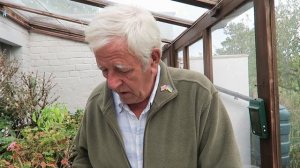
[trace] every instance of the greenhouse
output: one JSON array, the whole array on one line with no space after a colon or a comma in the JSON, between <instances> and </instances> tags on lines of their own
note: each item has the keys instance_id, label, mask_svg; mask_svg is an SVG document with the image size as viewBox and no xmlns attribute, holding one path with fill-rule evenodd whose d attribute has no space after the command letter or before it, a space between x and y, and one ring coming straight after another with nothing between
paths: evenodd
<instances>
[{"instance_id":1,"label":"greenhouse","mask_svg":"<svg viewBox=\"0 0 300 168\"><path fill-rule=\"evenodd\" d=\"M84 116L88 108L91 93L101 83L105 83L108 79L95 58L96 52L88 44L85 33L93 19L107 7L123 4L145 9L153 15L160 30L161 42L161 62L176 69L184 69L202 74L212 83L225 107L231 122L242 165L246 168L300 168L300 6L300 0L0 0L0 131L0 167L72 167L74 142ZM175 91L167 84L157 89L171 93ZM166 156L161 158L161 166L175 160ZM148 164L144 153L144 167L158 167ZM102 157L109 158L109 151L107 155Z\"/></svg>"}]
</instances>

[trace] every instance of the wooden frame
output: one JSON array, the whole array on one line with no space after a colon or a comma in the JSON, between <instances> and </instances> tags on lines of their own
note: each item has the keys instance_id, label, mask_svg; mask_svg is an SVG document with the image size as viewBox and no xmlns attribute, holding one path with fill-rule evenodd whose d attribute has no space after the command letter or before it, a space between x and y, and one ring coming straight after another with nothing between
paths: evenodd
<instances>
[{"instance_id":1,"label":"wooden frame","mask_svg":"<svg viewBox=\"0 0 300 168\"><path fill-rule=\"evenodd\" d=\"M275 15L274 0L254 0L255 18L256 47L257 82L258 96L265 100L267 111L267 115L268 125L270 132L270 139L260 140L261 152L261 162L263 168L281 168L280 145L279 110L277 75L276 44L275 36L276 38L275 25Z\"/></svg>"},{"instance_id":2,"label":"wooden frame","mask_svg":"<svg viewBox=\"0 0 300 168\"><path fill-rule=\"evenodd\" d=\"M210 29L207 29L203 31L203 51L204 49L203 55L204 69L204 73L213 83L213 72L212 49L212 44L211 33Z\"/></svg>"},{"instance_id":3,"label":"wooden frame","mask_svg":"<svg viewBox=\"0 0 300 168\"><path fill-rule=\"evenodd\" d=\"M211 9L212 8L216 5L217 5L217 1L209 0L174 0L172 1L176 1L178 2L187 4L200 7Z\"/></svg>"}]
</instances>

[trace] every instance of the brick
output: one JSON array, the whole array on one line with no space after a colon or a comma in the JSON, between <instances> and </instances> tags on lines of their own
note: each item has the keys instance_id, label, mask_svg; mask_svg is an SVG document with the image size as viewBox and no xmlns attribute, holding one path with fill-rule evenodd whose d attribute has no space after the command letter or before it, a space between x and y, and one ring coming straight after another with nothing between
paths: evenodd
<instances>
[{"instance_id":1,"label":"brick","mask_svg":"<svg viewBox=\"0 0 300 168\"><path fill-rule=\"evenodd\" d=\"M87 71L80 71L80 76L82 76L82 78L92 77L96 77L102 75L100 71L98 70L99 71L95 70L91 70Z\"/></svg>"},{"instance_id":2,"label":"brick","mask_svg":"<svg viewBox=\"0 0 300 168\"><path fill-rule=\"evenodd\" d=\"M75 65L65 65L61 66L52 66L55 67L55 71L58 72L64 72L71 71L75 70Z\"/></svg>"},{"instance_id":3,"label":"brick","mask_svg":"<svg viewBox=\"0 0 300 168\"><path fill-rule=\"evenodd\" d=\"M64 65L67 63L63 60L53 59L54 60L49 60L48 63L49 66L56 66L60 65Z\"/></svg>"},{"instance_id":4,"label":"brick","mask_svg":"<svg viewBox=\"0 0 300 168\"><path fill-rule=\"evenodd\" d=\"M43 47L31 47L30 50L32 54L38 54L47 52L47 48Z\"/></svg>"},{"instance_id":5,"label":"brick","mask_svg":"<svg viewBox=\"0 0 300 168\"><path fill-rule=\"evenodd\" d=\"M68 78L69 76L69 72L58 72L54 73L55 78ZM66 80L69 81L71 80Z\"/></svg>"},{"instance_id":6,"label":"brick","mask_svg":"<svg viewBox=\"0 0 300 168\"><path fill-rule=\"evenodd\" d=\"M40 56L41 59L54 60L58 59L58 58L57 54L51 53L41 53Z\"/></svg>"},{"instance_id":7,"label":"brick","mask_svg":"<svg viewBox=\"0 0 300 168\"><path fill-rule=\"evenodd\" d=\"M67 62L70 64L74 64L72 65L79 64L84 64L85 62L85 58L70 58L70 60L69 58Z\"/></svg>"},{"instance_id":8,"label":"brick","mask_svg":"<svg viewBox=\"0 0 300 168\"><path fill-rule=\"evenodd\" d=\"M79 77L80 75L79 71L70 71L69 75L71 76L69 77Z\"/></svg>"},{"instance_id":9,"label":"brick","mask_svg":"<svg viewBox=\"0 0 300 168\"><path fill-rule=\"evenodd\" d=\"M48 65L49 61L47 60L36 60L31 62L33 63L30 65L38 67L44 66L48 66L49 64Z\"/></svg>"},{"instance_id":10,"label":"brick","mask_svg":"<svg viewBox=\"0 0 300 168\"><path fill-rule=\"evenodd\" d=\"M78 64L80 65L76 65L76 69L77 71L84 70L91 70L92 66L88 64Z\"/></svg>"}]
</instances>

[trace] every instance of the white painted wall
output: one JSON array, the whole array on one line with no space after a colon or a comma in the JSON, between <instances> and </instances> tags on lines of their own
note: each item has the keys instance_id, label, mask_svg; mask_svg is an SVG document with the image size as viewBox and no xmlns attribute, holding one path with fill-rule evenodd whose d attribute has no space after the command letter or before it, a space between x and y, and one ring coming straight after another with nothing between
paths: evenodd
<instances>
[{"instance_id":1,"label":"white painted wall","mask_svg":"<svg viewBox=\"0 0 300 168\"><path fill-rule=\"evenodd\" d=\"M213 68L214 84L221 87L244 95L249 97L249 90L248 67L248 55L222 55L218 56L213 56ZM226 94L220 93L223 102L229 114L230 119L231 119L236 138L240 151L244 167L251 167L251 158L250 135L250 120L247 106L249 105L249 102L234 97Z\"/></svg>"},{"instance_id":2,"label":"white painted wall","mask_svg":"<svg viewBox=\"0 0 300 168\"><path fill-rule=\"evenodd\" d=\"M203 57L188 57L190 58L189 67L190 65L190 70L196 71L201 73L204 74L204 68L203 61Z\"/></svg>"},{"instance_id":3,"label":"white painted wall","mask_svg":"<svg viewBox=\"0 0 300 168\"><path fill-rule=\"evenodd\" d=\"M69 108L71 112L72 112L79 108L82 109L84 108L88 97L92 90L102 81L105 81L101 74L96 65L93 53L87 45L87 44L45 35L35 33L31 33L29 42L30 50L30 56L29 56L31 71L37 71L41 73L45 72L48 76L51 72L55 77L54 82L57 83L56 91L60 97L59 102L65 103Z\"/></svg>"},{"instance_id":4,"label":"white painted wall","mask_svg":"<svg viewBox=\"0 0 300 168\"><path fill-rule=\"evenodd\" d=\"M23 70L27 69L29 65L26 63L28 62L29 48L28 44L29 42L29 34L27 30L20 26L16 24L12 21L2 16L0 16L0 42L2 42L10 45L13 46L10 51L12 56L16 57L19 61L21 66L20 69Z\"/></svg>"},{"instance_id":5,"label":"white painted wall","mask_svg":"<svg viewBox=\"0 0 300 168\"><path fill-rule=\"evenodd\" d=\"M67 106L72 113L78 108L82 109L84 108L88 97L92 90L104 79L101 74L96 65L93 54L87 45L87 44L41 34L35 33L28 33L28 31L7 18L0 16L0 41L13 46L11 49L11 56L16 57L19 61L21 66L20 70L27 72L38 72L41 76L45 72L48 77L51 73L55 76L53 83L57 84L52 93L55 93L60 96L58 101L67 105Z\"/></svg>"},{"instance_id":6,"label":"white painted wall","mask_svg":"<svg viewBox=\"0 0 300 168\"><path fill-rule=\"evenodd\" d=\"M244 95L249 97L249 91L248 68L248 55L223 55L219 56L213 56L213 66L214 84L221 87ZM245 168L251 167L251 163L250 132L250 120L247 106L249 105L249 102L234 97L220 92L221 98L229 114L230 119L231 119L236 138L240 151L243 163ZM203 73L203 57L190 57L190 69L198 72Z\"/></svg>"}]
</instances>

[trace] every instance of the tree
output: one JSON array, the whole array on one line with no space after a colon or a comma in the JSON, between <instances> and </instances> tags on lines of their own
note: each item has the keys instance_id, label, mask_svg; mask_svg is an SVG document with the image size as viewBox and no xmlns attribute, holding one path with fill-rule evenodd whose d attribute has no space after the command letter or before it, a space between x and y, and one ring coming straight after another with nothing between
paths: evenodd
<instances>
[{"instance_id":1,"label":"tree","mask_svg":"<svg viewBox=\"0 0 300 168\"><path fill-rule=\"evenodd\" d=\"M277 34L276 32L277 38L277 49L279 81L279 86L285 89L292 91L297 92L300 97L300 28L300 4L299 0L298 1L290 0L285 3L281 1L276 9L276 22L277 22L276 26Z\"/></svg>"},{"instance_id":2,"label":"tree","mask_svg":"<svg viewBox=\"0 0 300 168\"><path fill-rule=\"evenodd\" d=\"M255 37L254 30L253 28L249 28L245 23L240 22L238 23L230 23L224 28L224 32L227 36L225 40L221 43L222 47L216 50L216 53L220 55L242 54L244 54L248 55L249 60L248 61L249 83L250 81L250 96L256 93L256 64L255 43Z\"/></svg>"},{"instance_id":3,"label":"tree","mask_svg":"<svg viewBox=\"0 0 300 168\"><path fill-rule=\"evenodd\" d=\"M277 49L278 69L278 73L279 87L287 90L295 92L300 96L300 1L288 0L285 2L279 2L279 4L276 8L276 19ZM256 82L256 67L255 50L254 29L247 27L245 23L239 22L241 23L230 23L224 28L224 32L228 37L221 43L223 47L215 51L219 54L249 54L249 68L250 90L253 90L253 86Z\"/></svg>"}]
</instances>

